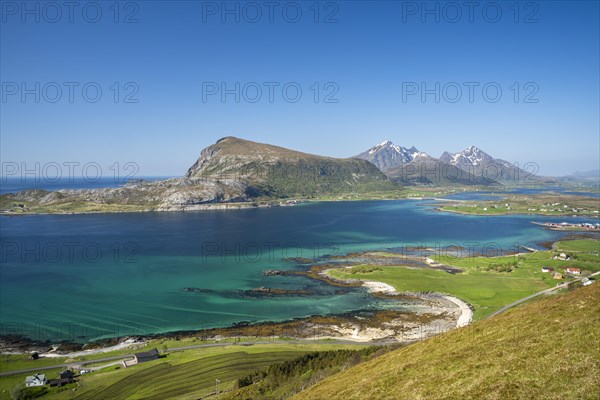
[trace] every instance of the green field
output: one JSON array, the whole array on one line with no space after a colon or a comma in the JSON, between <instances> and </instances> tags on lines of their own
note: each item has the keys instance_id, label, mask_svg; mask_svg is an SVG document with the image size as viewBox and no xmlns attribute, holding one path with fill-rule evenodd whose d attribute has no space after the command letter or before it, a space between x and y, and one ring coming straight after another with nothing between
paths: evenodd
<instances>
[{"instance_id":1,"label":"green field","mask_svg":"<svg viewBox=\"0 0 600 400\"><path fill-rule=\"evenodd\" d=\"M596 197L568 195L550 192L531 195L510 195L498 200L488 201L455 201L442 204L439 210L464 214L483 215L531 214L536 215L565 216L582 215L598 217L600 212L600 205Z\"/></svg>"},{"instance_id":2,"label":"green field","mask_svg":"<svg viewBox=\"0 0 600 400\"><path fill-rule=\"evenodd\" d=\"M209 394L215 390L215 379L221 380L221 390L231 389L239 378L274 363L292 359L306 353L319 350L330 350L346 348L358 349L366 346L351 345L347 346L323 343L317 344L289 344L281 343L254 345L238 345L223 347L194 349L175 352L167 352L161 359L130 367L126 369L118 365L110 366L102 370L76 378L79 381L62 388L51 388L49 393L39 398L46 399L96 399L100 400L113 399L195 399ZM23 383L25 376L29 374L0 378L0 399L8 398L12 388ZM44 371L49 380L55 378L61 369Z\"/></svg>"},{"instance_id":3,"label":"green field","mask_svg":"<svg viewBox=\"0 0 600 400\"><path fill-rule=\"evenodd\" d=\"M551 274L541 272L541 266L549 266L562 273L566 267L578 267L584 273L600 271L600 258L597 252L600 241L594 240L559 241L556 246L572 252L570 261L553 260L556 251L544 251L516 256L492 257L468 257L436 256L432 257L436 262L460 268L464 272L457 274L450 274L444 271L424 268L417 269L400 266L391 266L379 267L371 272L365 272L365 266L357 266L350 269L332 269L327 272L332 276L339 279L359 279L383 282L392 285L398 292L437 292L451 294L471 304L475 308L474 319L481 319L506 305L532 294L555 285L557 281L552 279Z\"/></svg>"},{"instance_id":4,"label":"green field","mask_svg":"<svg viewBox=\"0 0 600 400\"><path fill-rule=\"evenodd\" d=\"M560 241L555 244L555 249L559 251L570 252L579 252L596 254L600 253L600 241L595 241L582 239L580 240L576 240Z\"/></svg>"}]
</instances>

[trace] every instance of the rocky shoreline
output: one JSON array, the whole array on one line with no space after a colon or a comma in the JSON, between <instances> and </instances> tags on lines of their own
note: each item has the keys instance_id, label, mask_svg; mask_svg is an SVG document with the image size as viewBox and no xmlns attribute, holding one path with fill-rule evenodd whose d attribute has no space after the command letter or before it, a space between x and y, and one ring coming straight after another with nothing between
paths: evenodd
<instances>
[{"instance_id":1,"label":"rocky shoreline","mask_svg":"<svg viewBox=\"0 0 600 400\"><path fill-rule=\"evenodd\" d=\"M283 260L294 264L300 269L264 270L263 276L301 276L319 281L338 288L336 294L359 287L366 287L372 297L395 301L395 309L363 310L337 315L317 315L280 322L240 322L232 326L193 330L106 339L87 343L80 343L65 341L60 343L38 342L16 335L7 335L0 337L0 353L27 353L36 352L48 356L70 356L77 354L101 353L137 345L152 340L187 338L191 337L211 341L218 341L230 338L259 338L272 337L301 340L318 337L359 342L386 341L403 343L418 340L465 325L472 319L472 312L467 304L456 298L438 293L410 292L399 293L391 286L385 283L355 279L339 280L327 274L330 269L351 267L364 262L377 266L407 264L423 268L444 270L450 273L461 273L460 269L443 265L433 265L421 257L385 252L361 252L344 255L323 257L316 263L311 259L289 259ZM288 289L259 287L252 289L239 291L234 295L257 298L280 296L308 296L313 293L308 289ZM210 293L211 289L184 287L182 291L188 293Z\"/></svg>"},{"instance_id":2,"label":"rocky shoreline","mask_svg":"<svg viewBox=\"0 0 600 400\"><path fill-rule=\"evenodd\" d=\"M195 338L206 341L219 341L233 338L250 340L262 338L304 340L317 338L342 340L367 343L372 342L408 343L423 339L464 325L466 303L463 308L457 299L434 293L396 293L393 287L380 282L368 282L364 284L374 296L392 297L398 301L398 306L404 305L409 310L362 310L338 315L319 315L280 322L270 322L258 323L240 322L232 326L224 327L214 327L206 329L104 339L88 343L37 341L18 335L5 335L0 337L0 354L24 354L37 353L43 357L67 357L71 358L143 346L150 340L177 339Z\"/></svg>"}]
</instances>

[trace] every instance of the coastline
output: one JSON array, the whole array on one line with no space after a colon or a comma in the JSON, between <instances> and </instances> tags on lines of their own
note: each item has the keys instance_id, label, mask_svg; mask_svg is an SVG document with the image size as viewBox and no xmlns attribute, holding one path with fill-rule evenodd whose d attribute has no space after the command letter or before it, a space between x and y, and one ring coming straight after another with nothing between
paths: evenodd
<instances>
[{"instance_id":1,"label":"coastline","mask_svg":"<svg viewBox=\"0 0 600 400\"><path fill-rule=\"evenodd\" d=\"M410 201L435 200L435 198L425 197L413 198L409 197L387 198L382 198L376 197L370 198L369 197L352 199L347 198L331 199L304 199L292 200L296 203L283 203L291 200L282 198L262 203L251 201L224 203L208 203L192 205L186 205L158 208L160 207L150 208L147 207L138 209L124 210L81 211L47 212L17 212L0 210L0 216L21 216L44 215L79 215L102 214L152 213L175 212L194 212L198 211L233 210L264 208L268 208L289 207L304 204L314 204L324 202L348 202L371 201L399 201L406 200Z\"/></svg>"},{"instance_id":2,"label":"coastline","mask_svg":"<svg viewBox=\"0 0 600 400\"><path fill-rule=\"evenodd\" d=\"M441 294L441 296L454 304L459 308L461 312L456 322L456 327L459 328L467 325L472 322L473 312L468 303L465 302L453 296ZM382 282L370 281L362 281L364 286L372 293L384 293L388 295L400 295L393 286Z\"/></svg>"},{"instance_id":3,"label":"coastline","mask_svg":"<svg viewBox=\"0 0 600 400\"><path fill-rule=\"evenodd\" d=\"M582 213L578 215L568 214L549 214L529 212L512 212L492 213L488 213L466 212L462 211L454 210L443 209L444 206L440 206L435 208L436 211L443 212L459 214L463 215L482 216L489 216L493 217L495 216L518 215L531 215L551 217L574 217L595 218L599 218L597 214L588 214Z\"/></svg>"},{"instance_id":4,"label":"coastline","mask_svg":"<svg viewBox=\"0 0 600 400\"><path fill-rule=\"evenodd\" d=\"M241 324L228 327L121 337L82 343L62 342L58 344L33 342L23 337L0 337L0 354L29 354L36 352L40 357L53 358L77 358L123 350L132 350L146 346L152 341L191 339L218 343L231 339L257 340L261 338L302 341L307 340L336 340L367 344L375 342L396 343L410 343L443 333L469 322L472 316L472 312L466 303L452 297L435 293L399 293L390 285L380 282L360 281L374 296L381 295L398 297L399 304L405 304L407 308L387 310L361 310L339 315L319 315L280 322L266 322L254 324Z\"/></svg>"}]
</instances>

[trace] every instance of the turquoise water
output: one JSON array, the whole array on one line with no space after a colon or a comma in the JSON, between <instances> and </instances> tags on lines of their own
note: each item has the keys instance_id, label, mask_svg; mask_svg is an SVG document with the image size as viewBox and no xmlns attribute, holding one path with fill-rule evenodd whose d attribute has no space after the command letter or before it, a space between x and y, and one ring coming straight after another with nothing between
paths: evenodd
<instances>
[{"instance_id":1,"label":"turquoise water","mask_svg":"<svg viewBox=\"0 0 600 400\"><path fill-rule=\"evenodd\" d=\"M391 302L370 297L363 288L342 290L304 277L293 276L264 276L262 272L268 269L293 269L302 267L282 259L289 257L304 257L316 262L326 262L323 256L345 254L352 251L396 249L416 245L432 247L461 246L479 251L487 246L507 252L514 251L516 244L531 246L561 237L565 233L546 230L530 222L557 219L526 216L481 217L437 212L424 201L364 201L360 202L330 202L279 208L179 213L144 213L1 217L0 312L1 334L21 334L36 339L89 341L99 338L226 326L242 322L278 321L318 314L328 314L395 306ZM312 290L313 295L255 298L239 292L259 287ZM560 217L560 221L585 221L590 220Z\"/></svg>"}]
</instances>

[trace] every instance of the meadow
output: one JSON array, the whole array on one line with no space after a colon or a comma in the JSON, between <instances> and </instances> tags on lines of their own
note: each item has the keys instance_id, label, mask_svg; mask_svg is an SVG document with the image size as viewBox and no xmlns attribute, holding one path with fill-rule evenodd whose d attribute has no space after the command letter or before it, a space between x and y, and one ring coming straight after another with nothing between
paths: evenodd
<instances>
[{"instance_id":1,"label":"meadow","mask_svg":"<svg viewBox=\"0 0 600 400\"><path fill-rule=\"evenodd\" d=\"M600 259L598 252L600 241L588 239L582 240L557 242L555 246L557 250L569 252L571 259L567 261L553 259L557 251L541 251L533 253L494 257L458 257L445 255L431 256L438 263L459 268L464 272L451 274L441 270L400 266L380 266L376 268L360 265L350 268L328 270L328 274L337 279L356 279L383 282L392 286L399 292L437 292L453 295L471 304L474 308L474 319L484 318L506 305L532 294L556 285L558 281L553 279L550 273L541 272L542 266L548 266L563 274L566 267L578 267L584 273L600 271Z\"/></svg>"},{"instance_id":2,"label":"meadow","mask_svg":"<svg viewBox=\"0 0 600 400\"><path fill-rule=\"evenodd\" d=\"M122 367L118 361L100 363L105 365L115 363L101 370L78 377L76 382L60 388L49 388L49 392L38 398L47 399L102 399L195 399L214 393L216 380L220 379L220 390L227 390L233 388L239 378L276 363L292 359L309 352L342 349L346 348L359 349L365 347L361 345L343 345L324 343L290 344L282 341L271 344L251 345L243 342L232 346L172 351L164 349L165 343L182 345L193 344L190 340L180 341L170 340L166 342L154 341L148 344L144 349L154 347L163 348L160 359L126 368ZM29 373L0 378L0 392L2 398L7 398L15 386L20 386ZM62 369L44 371L48 379L54 379ZM22 355L12 355L13 358L26 357Z\"/></svg>"}]
</instances>

